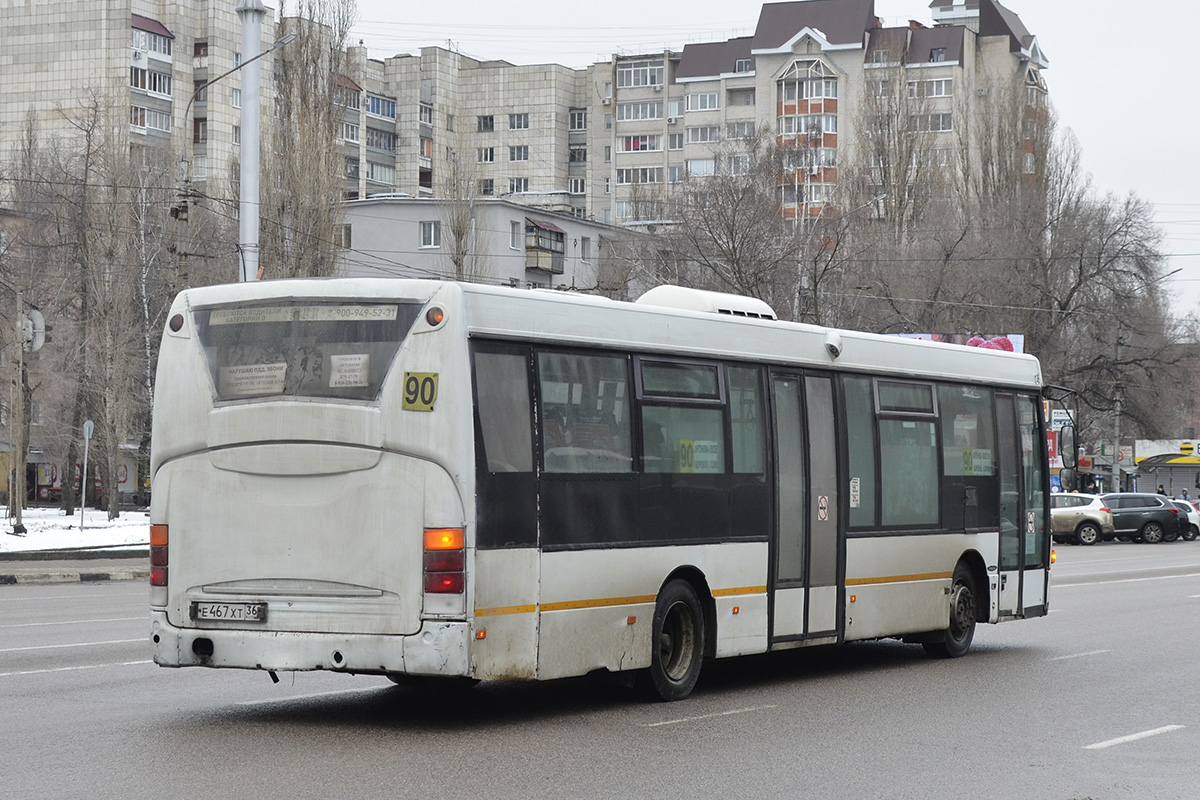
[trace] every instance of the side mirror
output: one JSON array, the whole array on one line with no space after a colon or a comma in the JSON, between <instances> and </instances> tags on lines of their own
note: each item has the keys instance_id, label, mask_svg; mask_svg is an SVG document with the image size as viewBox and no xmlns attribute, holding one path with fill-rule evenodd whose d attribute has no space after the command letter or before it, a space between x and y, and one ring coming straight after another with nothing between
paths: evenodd
<instances>
[{"instance_id":1,"label":"side mirror","mask_svg":"<svg viewBox=\"0 0 1200 800\"><path fill-rule=\"evenodd\" d=\"M1058 451L1064 468L1074 470L1077 466L1078 462L1077 453L1077 445L1074 426L1070 425L1065 425L1059 429L1058 436Z\"/></svg>"},{"instance_id":2,"label":"side mirror","mask_svg":"<svg viewBox=\"0 0 1200 800\"><path fill-rule=\"evenodd\" d=\"M1059 475L1059 479L1063 492L1070 492L1078 488L1078 473L1075 469L1069 468L1060 469Z\"/></svg>"}]
</instances>

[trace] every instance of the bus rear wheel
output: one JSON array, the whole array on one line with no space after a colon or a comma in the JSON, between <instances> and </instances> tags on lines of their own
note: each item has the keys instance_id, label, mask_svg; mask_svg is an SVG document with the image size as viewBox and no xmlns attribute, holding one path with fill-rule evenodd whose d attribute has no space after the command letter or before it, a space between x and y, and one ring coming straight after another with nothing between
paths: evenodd
<instances>
[{"instance_id":1,"label":"bus rear wheel","mask_svg":"<svg viewBox=\"0 0 1200 800\"><path fill-rule=\"evenodd\" d=\"M652 636L651 665L641 681L642 692L652 699L666 701L682 700L691 693L699 677L705 648L705 626L702 606L691 584L683 580L673 580L664 587L657 600L653 621Z\"/></svg>"},{"instance_id":2,"label":"bus rear wheel","mask_svg":"<svg viewBox=\"0 0 1200 800\"><path fill-rule=\"evenodd\" d=\"M957 658L966 654L973 639L976 625L976 594L974 577L966 564L960 562L956 567L953 574L950 602L949 625L935 640L924 642L923 647L930 656L937 658Z\"/></svg>"}]
</instances>

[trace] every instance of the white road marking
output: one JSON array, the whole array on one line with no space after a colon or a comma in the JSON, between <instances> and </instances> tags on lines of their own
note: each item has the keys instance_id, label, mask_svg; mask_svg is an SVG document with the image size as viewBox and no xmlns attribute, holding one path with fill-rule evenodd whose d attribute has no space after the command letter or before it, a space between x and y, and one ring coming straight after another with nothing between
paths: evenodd
<instances>
[{"instance_id":1,"label":"white road marking","mask_svg":"<svg viewBox=\"0 0 1200 800\"><path fill-rule=\"evenodd\" d=\"M1136 578L1076 583L1064 584L1060 585L1052 583L1052 587L1056 590L1060 590L1083 586L1105 585L1123 583L1151 581L1181 578L1189 578L1200 577L1200 573L1188 573L1186 574L1159 576L1140 578Z\"/></svg>"},{"instance_id":2,"label":"white road marking","mask_svg":"<svg viewBox=\"0 0 1200 800\"><path fill-rule=\"evenodd\" d=\"M775 708L775 705L763 705L761 706L749 707L714 713L710 714L651 723L646 724L646 727L655 727L716 718L733 715Z\"/></svg>"},{"instance_id":3,"label":"white road marking","mask_svg":"<svg viewBox=\"0 0 1200 800\"><path fill-rule=\"evenodd\" d=\"M134 639L114 640L94 642L87 642L52 645L45 645L25 647L0 649L0 653L21 652L50 649L60 649L78 647L94 646L127 643L142 642L147 640L143 637Z\"/></svg>"},{"instance_id":4,"label":"white road marking","mask_svg":"<svg viewBox=\"0 0 1200 800\"><path fill-rule=\"evenodd\" d=\"M376 686L369 688L349 689L299 695L291 695L286 697L244 701L238 701L235 705L245 706L264 705L316 698L372 692L375 692L387 687Z\"/></svg>"},{"instance_id":5,"label":"white road marking","mask_svg":"<svg viewBox=\"0 0 1200 800\"><path fill-rule=\"evenodd\" d=\"M38 627L77 624L101 623L129 621L137 621L148 620L148 615L137 616L138 617L81 620L72 620L53 622L40 622L0 625L0 629L9 628Z\"/></svg>"},{"instance_id":6,"label":"white road marking","mask_svg":"<svg viewBox=\"0 0 1200 800\"><path fill-rule=\"evenodd\" d=\"M1083 749L1102 749L1143 739L1177 730L1183 729L1186 726L1180 725L1169 725L1158 728L1133 734L1085 746Z\"/></svg>"},{"instance_id":7,"label":"white road marking","mask_svg":"<svg viewBox=\"0 0 1200 800\"><path fill-rule=\"evenodd\" d=\"M1056 661L1088 656L1101 654L1111 652L1109 649L1104 649L1100 650L1091 651L1056 657L1048 659L1048 661Z\"/></svg>"},{"instance_id":8,"label":"white road marking","mask_svg":"<svg viewBox=\"0 0 1200 800\"><path fill-rule=\"evenodd\" d=\"M108 664L88 665L23 671L3 673L0 673L0 677L4 677L30 675L96 669L119 666L144 665L154 663L150 660L143 660L141 661L120 662Z\"/></svg>"}]
</instances>

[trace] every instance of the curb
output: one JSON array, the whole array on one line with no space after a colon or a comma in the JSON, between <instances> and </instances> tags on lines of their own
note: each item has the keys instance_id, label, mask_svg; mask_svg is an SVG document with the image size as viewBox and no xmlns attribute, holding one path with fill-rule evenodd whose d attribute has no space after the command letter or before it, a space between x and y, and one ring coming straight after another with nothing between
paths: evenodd
<instances>
[{"instance_id":1,"label":"curb","mask_svg":"<svg viewBox=\"0 0 1200 800\"><path fill-rule=\"evenodd\" d=\"M39 571L31 569L12 572L0 572L0 585L32 585L83 582L98 582L138 580L145 581L149 578L149 568L132 568L106 571L88 572L77 570L65 570Z\"/></svg>"}]
</instances>

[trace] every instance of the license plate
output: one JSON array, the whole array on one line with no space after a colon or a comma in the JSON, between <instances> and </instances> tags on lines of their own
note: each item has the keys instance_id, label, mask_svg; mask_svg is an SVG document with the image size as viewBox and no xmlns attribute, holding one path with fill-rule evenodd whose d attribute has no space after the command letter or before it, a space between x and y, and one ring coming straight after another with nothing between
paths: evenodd
<instances>
[{"instance_id":1,"label":"license plate","mask_svg":"<svg viewBox=\"0 0 1200 800\"><path fill-rule=\"evenodd\" d=\"M195 620L212 621L229 621L264 622L267 614L267 604L261 603L192 602L191 607L191 618Z\"/></svg>"}]
</instances>

